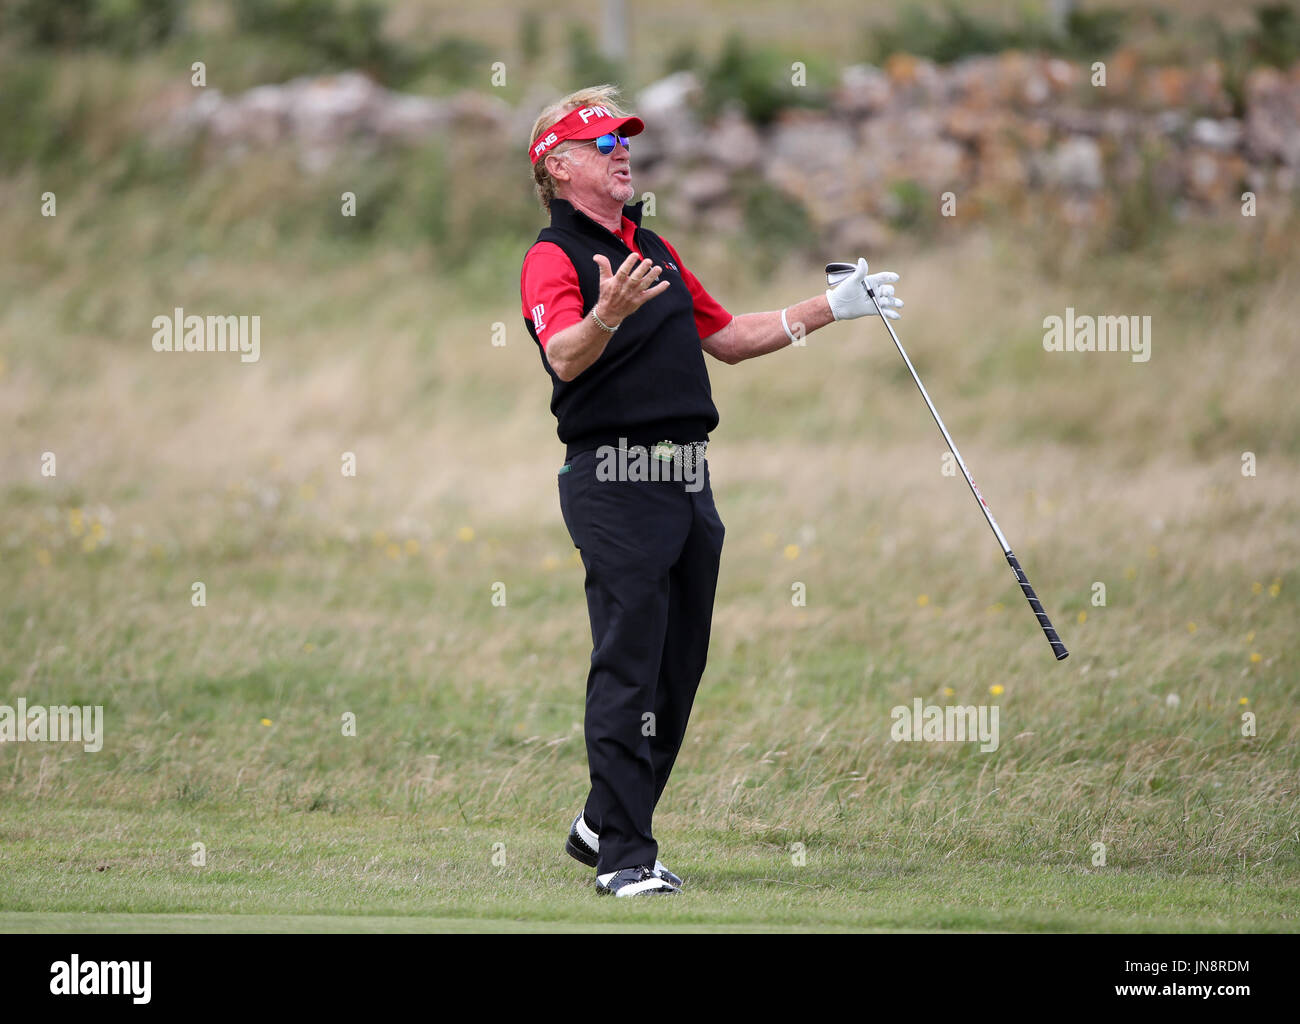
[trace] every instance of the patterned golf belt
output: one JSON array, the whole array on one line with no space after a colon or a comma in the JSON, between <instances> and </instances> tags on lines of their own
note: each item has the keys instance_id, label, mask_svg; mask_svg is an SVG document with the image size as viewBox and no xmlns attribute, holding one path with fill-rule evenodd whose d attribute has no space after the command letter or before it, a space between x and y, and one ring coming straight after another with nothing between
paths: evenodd
<instances>
[{"instance_id":1,"label":"patterned golf belt","mask_svg":"<svg viewBox=\"0 0 1300 1024\"><path fill-rule=\"evenodd\" d=\"M699 463L705 461L708 441L698 441L679 444L664 440L645 448L650 457L673 462L684 469L693 471ZM631 449L627 448L618 449L631 455Z\"/></svg>"}]
</instances>

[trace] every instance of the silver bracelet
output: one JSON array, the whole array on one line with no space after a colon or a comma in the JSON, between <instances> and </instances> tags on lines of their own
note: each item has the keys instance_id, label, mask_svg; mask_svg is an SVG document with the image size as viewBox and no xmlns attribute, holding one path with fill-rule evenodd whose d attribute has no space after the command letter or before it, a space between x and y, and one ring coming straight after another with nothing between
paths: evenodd
<instances>
[{"instance_id":1,"label":"silver bracelet","mask_svg":"<svg viewBox=\"0 0 1300 1024\"><path fill-rule=\"evenodd\" d=\"M605 324L597 314L594 308L590 312L591 317L595 322L599 328L610 334L614 333L618 328L618 324L612 327Z\"/></svg>"}]
</instances>

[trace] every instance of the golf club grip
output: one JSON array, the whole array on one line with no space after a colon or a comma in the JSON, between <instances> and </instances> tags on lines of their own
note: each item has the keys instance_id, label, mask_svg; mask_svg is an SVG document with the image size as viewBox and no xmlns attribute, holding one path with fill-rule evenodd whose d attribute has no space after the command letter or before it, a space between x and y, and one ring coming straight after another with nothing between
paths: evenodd
<instances>
[{"instance_id":1,"label":"golf club grip","mask_svg":"<svg viewBox=\"0 0 1300 1024\"><path fill-rule=\"evenodd\" d=\"M1006 557L1032 610L1036 615L1058 661L1066 658L1069 652L1060 639L1043 607L1013 552L1007 549Z\"/></svg>"}]
</instances>

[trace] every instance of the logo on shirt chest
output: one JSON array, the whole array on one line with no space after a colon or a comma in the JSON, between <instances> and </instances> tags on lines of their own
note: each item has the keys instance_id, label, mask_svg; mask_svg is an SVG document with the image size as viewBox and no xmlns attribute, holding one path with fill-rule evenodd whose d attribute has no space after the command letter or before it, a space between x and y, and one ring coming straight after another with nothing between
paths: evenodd
<instances>
[{"instance_id":1,"label":"logo on shirt chest","mask_svg":"<svg viewBox=\"0 0 1300 1024\"><path fill-rule=\"evenodd\" d=\"M661 265L670 269L680 276L681 272L678 266L670 259L663 259L656 261ZM649 258L654 262L654 255L648 255L644 250L639 250L629 246L631 253L639 259ZM613 260L611 260L611 268L615 265Z\"/></svg>"}]
</instances>

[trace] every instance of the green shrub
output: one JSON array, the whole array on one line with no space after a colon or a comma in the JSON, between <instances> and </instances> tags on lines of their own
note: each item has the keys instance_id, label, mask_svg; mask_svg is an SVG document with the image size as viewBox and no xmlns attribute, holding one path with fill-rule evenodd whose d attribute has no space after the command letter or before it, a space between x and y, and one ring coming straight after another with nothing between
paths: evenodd
<instances>
[{"instance_id":1,"label":"green shrub","mask_svg":"<svg viewBox=\"0 0 1300 1024\"><path fill-rule=\"evenodd\" d=\"M415 61L382 35L384 9L372 0L362 0L343 6L332 0L233 0L237 28L242 32L281 38L305 47L333 68L358 68L385 82L403 78L413 72Z\"/></svg>"},{"instance_id":2,"label":"green shrub","mask_svg":"<svg viewBox=\"0 0 1300 1024\"><path fill-rule=\"evenodd\" d=\"M68 170L79 165L86 107L80 101L69 116L55 110L51 99L54 77L54 61L44 56L15 56L0 62L0 169L11 171L29 163L45 167L59 162Z\"/></svg>"},{"instance_id":3,"label":"green shrub","mask_svg":"<svg viewBox=\"0 0 1300 1024\"><path fill-rule=\"evenodd\" d=\"M586 25L571 22L567 29L568 37L567 44L569 71L569 84L574 89L606 82L619 82L625 79L625 70L616 62L605 57L596 46Z\"/></svg>"},{"instance_id":4,"label":"green shrub","mask_svg":"<svg viewBox=\"0 0 1300 1024\"><path fill-rule=\"evenodd\" d=\"M460 84L484 69L488 50L482 43L455 37L445 37L424 50L412 44L395 42L383 34L387 8L377 0L231 0L236 16L236 26L239 32L282 43L287 55L301 55L307 60L291 60L294 73L316 73L356 68L388 86L402 86L429 72L445 82Z\"/></svg>"},{"instance_id":5,"label":"green shrub","mask_svg":"<svg viewBox=\"0 0 1300 1024\"><path fill-rule=\"evenodd\" d=\"M1281 3L1262 5L1256 8L1256 30L1249 40L1256 59L1260 62L1281 68L1287 68L1300 59L1300 17L1292 6Z\"/></svg>"},{"instance_id":6,"label":"green shrub","mask_svg":"<svg viewBox=\"0 0 1300 1024\"><path fill-rule=\"evenodd\" d=\"M484 44L458 37L446 37L438 42L427 54L422 63L425 68L434 72L442 81L463 86L478 75L483 82L489 63L488 57L489 51Z\"/></svg>"},{"instance_id":7,"label":"green shrub","mask_svg":"<svg viewBox=\"0 0 1300 1024\"><path fill-rule=\"evenodd\" d=\"M1245 116L1245 81L1252 67L1263 64L1286 69L1300 59L1300 17L1293 8L1283 3L1258 5L1255 9L1255 24L1244 31L1230 31L1215 18L1205 17L1200 24L1203 34L1212 41L1212 53L1224 68L1224 89L1232 100L1234 116Z\"/></svg>"},{"instance_id":8,"label":"green shrub","mask_svg":"<svg viewBox=\"0 0 1300 1024\"><path fill-rule=\"evenodd\" d=\"M544 49L541 17L535 10L529 10L520 15L518 28L519 48L523 62L527 67L535 64L541 57Z\"/></svg>"},{"instance_id":9,"label":"green shrub","mask_svg":"<svg viewBox=\"0 0 1300 1024\"><path fill-rule=\"evenodd\" d=\"M663 67L664 76L683 70L694 70L700 67L702 62L698 49L694 41L686 41L679 44L667 54Z\"/></svg>"},{"instance_id":10,"label":"green shrub","mask_svg":"<svg viewBox=\"0 0 1300 1024\"><path fill-rule=\"evenodd\" d=\"M751 49L740 34L733 32L727 39L717 59L704 72L703 93L716 108L729 103L738 104L752 121L760 125L769 124L781 108L818 105L825 100L824 93L813 86L797 87L792 84L788 56L769 49Z\"/></svg>"},{"instance_id":11,"label":"green shrub","mask_svg":"<svg viewBox=\"0 0 1300 1024\"><path fill-rule=\"evenodd\" d=\"M925 189L916 181L909 179L894 182L889 187L889 193L894 202L894 209L889 219L894 226L907 231L917 232L929 226L929 215L933 202L933 197L930 191Z\"/></svg>"},{"instance_id":12,"label":"green shrub","mask_svg":"<svg viewBox=\"0 0 1300 1024\"><path fill-rule=\"evenodd\" d=\"M1168 154L1160 143L1144 147L1141 156L1141 172L1135 181L1121 189L1117 197L1117 208L1109 232L1108 242L1115 250L1131 252L1139 251L1159 240L1172 222L1171 198L1160 191L1155 183L1155 169Z\"/></svg>"},{"instance_id":13,"label":"green shrub","mask_svg":"<svg viewBox=\"0 0 1300 1024\"><path fill-rule=\"evenodd\" d=\"M1113 51L1121 40L1128 16L1125 11L1113 8L1100 8L1091 12L1075 8L1069 14L1066 27L1066 35L1063 39L1045 38L1043 48L1063 55L1084 58L1093 57Z\"/></svg>"},{"instance_id":14,"label":"green shrub","mask_svg":"<svg viewBox=\"0 0 1300 1024\"><path fill-rule=\"evenodd\" d=\"M880 64L893 53L908 53L943 63L949 63L971 55L997 52L1018 45L1015 33L996 22L966 13L954 5L946 6L944 16L936 17L927 8L912 4L904 9L895 24L872 28L872 60Z\"/></svg>"},{"instance_id":15,"label":"green shrub","mask_svg":"<svg viewBox=\"0 0 1300 1024\"><path fill-rule=\"evenodd\" d=\"M3 7L3 28L13 32L28 46L45 49L68 49L84 47L101 47L128 54L155 47L172 37L180 27L183 9L182 0L13 0Z\"/></svg>"},{"instance_id":16,"label":"green shrub","mask_svg":"<svg viewBox=\"0 0 1300 1024\"><path fill-rule=\"evenodd\" d=\"M746 233L752 244L747 247L759 277L772 272L785 255L798 255L813 258L817 233L806 210L798 200L756 176L745 175L738 178L737 187L740 194Z\"/></svg>"},{"instance_id":17,"label":"green shrub","mask_svg":"<svg viewBox=\"0 0 1300 1024\"><path fill-rule=\"evenodd\" d=\"M968 12L954 2L948 2L937 17L927 8L913 4L905 8L894 26L872 26L868 52L875 63L881 63L891 54L903 52L946 64L974 55L996 53L1011 49L1033 50L1077 57L1095 57L1110 52L1119 43L1127 17L1126 11L1115 8L1100 8L1088 11L1074 9L1068 15L1063 35L1052 33L1042 18L1026 14L1017 22L1009 24Z\"/></svg>"}]
</instances>

